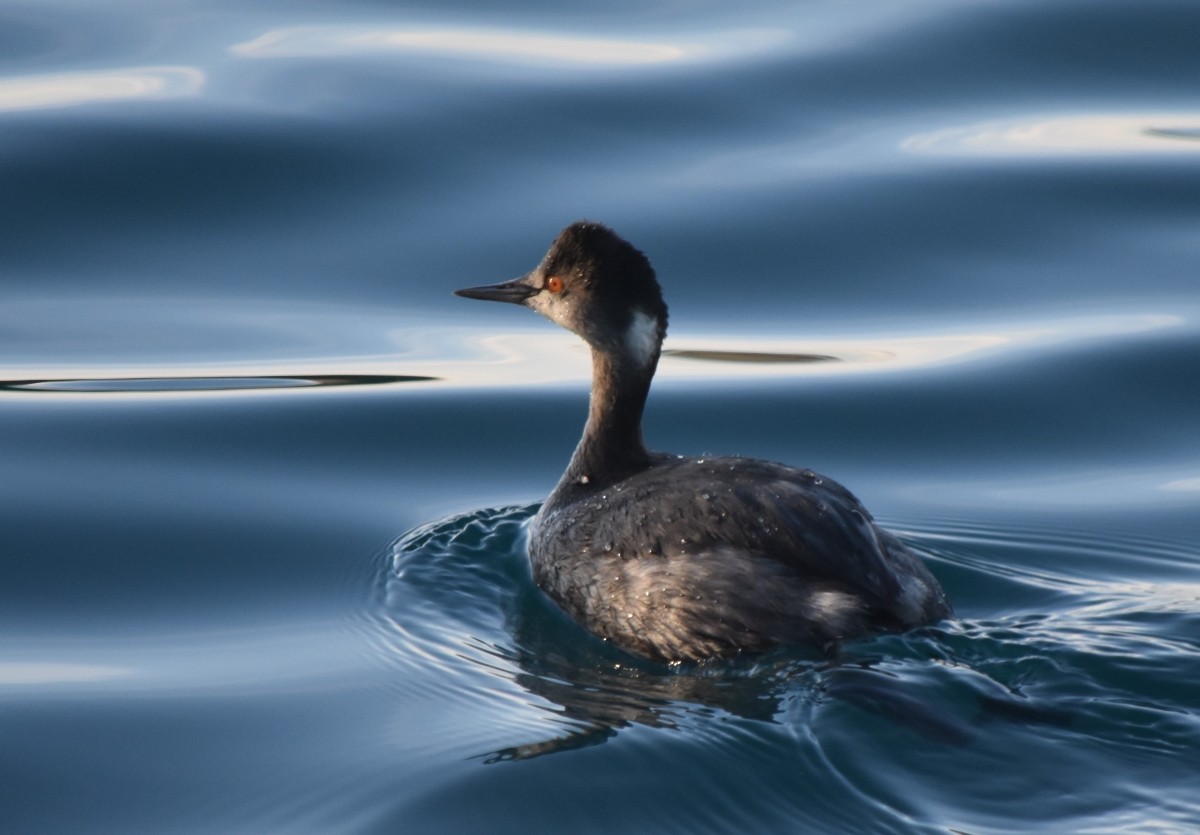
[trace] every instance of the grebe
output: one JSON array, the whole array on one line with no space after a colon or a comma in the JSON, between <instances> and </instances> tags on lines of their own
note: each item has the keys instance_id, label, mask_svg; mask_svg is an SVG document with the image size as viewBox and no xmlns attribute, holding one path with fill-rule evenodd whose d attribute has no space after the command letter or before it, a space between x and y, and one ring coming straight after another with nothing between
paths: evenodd
<instances>
[{"instance_id":1,"label":"grebe","mask_svg":"<svg viewBox=\"0 0 1200 835\"><path fill-rule=\"evenodd\" d=\"M455 291L463 297L523 304L582 337L592 350L593 378L587 423L566 471L533 520L529 532L529 554L535 583L574 619L595 634L635 654L660 662L700 661L763 651L779 644L806 644L828 649L845 640L927 624L951 614L945 592L923 563L895 537L876 526L863 505L844 487L807 469L740 457L681 457L647 451L642 438L642 414L667 327L667 309L652 267L643 254L604 225L581 221L564 228L534 271L510 282Z\"/></svg>"}]
</instances>

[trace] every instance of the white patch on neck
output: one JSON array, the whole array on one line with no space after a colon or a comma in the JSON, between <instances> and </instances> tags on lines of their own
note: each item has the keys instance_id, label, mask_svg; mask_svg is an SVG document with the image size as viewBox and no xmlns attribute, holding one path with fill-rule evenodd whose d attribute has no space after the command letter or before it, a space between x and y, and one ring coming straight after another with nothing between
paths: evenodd
<instances>
[{"instance_id":1,"label":"white patch on neck","mask_svg":"<svg viewBox=\"0 0 1200 835\"><path fill-rule=\"evenodd\" d=\"M633 313L630 325L625 335L625 345L630 355L644 368L654 357L660 345L659 326L658 321L652 316L642 311L638 310Z\"/></svg>"}]
</instances>

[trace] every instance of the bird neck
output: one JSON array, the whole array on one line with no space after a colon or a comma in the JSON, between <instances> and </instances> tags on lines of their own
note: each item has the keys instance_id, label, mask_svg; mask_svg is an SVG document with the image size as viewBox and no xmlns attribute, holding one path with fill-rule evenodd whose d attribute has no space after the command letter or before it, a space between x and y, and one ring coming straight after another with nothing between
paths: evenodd
<instances>
[{"instance_id":1,"label":"bird neck","mask_svg":"<svg viewBox=\"0 0 1200 835\"><path fill-rule=\"evenodd\" d=\"M657 346L649 355L638 357L629 352L610 351L592 347L593 378L587 423L564 478L577 483L599 483L645 469L650 463L650 455L643 442L641 425L644 408L659 355Z\"/></svg>"}]
</instances>

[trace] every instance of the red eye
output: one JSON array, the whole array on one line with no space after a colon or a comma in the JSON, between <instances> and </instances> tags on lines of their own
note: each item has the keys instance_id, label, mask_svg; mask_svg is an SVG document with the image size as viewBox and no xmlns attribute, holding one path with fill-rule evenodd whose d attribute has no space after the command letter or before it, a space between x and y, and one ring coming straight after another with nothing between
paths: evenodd
<instances>
[{"instance_id":1,"label":"red eye","mask_svg":"<svg viewBox=\"0 0 1200 835\"><path fill-rule=\"evenodd\" d=\"M564 286L563 280L558 275L552 275L547 278L545 288L550 292L555 294L559 293L563 290Z\"/></svg>"}]
</instances>

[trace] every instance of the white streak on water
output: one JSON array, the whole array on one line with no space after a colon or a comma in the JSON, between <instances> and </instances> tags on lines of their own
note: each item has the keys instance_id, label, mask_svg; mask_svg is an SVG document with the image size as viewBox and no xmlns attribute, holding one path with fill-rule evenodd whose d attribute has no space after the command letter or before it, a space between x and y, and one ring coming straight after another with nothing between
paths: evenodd
<instances>
[{"instance_id":1,"label":"white streak on water","mask_svg":"<svg viewBox=\"0 0 1200 835\"><path fill-rule=\"evenodd\" d=\"M134 671L129 668L112 666L66 663L26 662L0 662L0 686L39 685L77 683L102 681L131 676Z\"/></svg>"},{"instance_id":2,"label":"white streak on water","mask_svg":"<svg viewBox=\"0 0 1200 835\"><path fill-rule=\"evenodd\" d=\"M19 315L38 306L17 306L10 318L0 311L0 326L25 339L25 353L5 345L11 354L6 380L127 380L131 378L177 378L184 390L125 391L55 392L55 397L240 397L247 393L238 389L201 392L181 381L217 377L306 378L323 375L417 375L435 380L402 383L407 390L429 386L463 388L527 386L587 382L592 375L587 346L573 335L547 328L505 330L485 336L480 329L439 322L406 321L398 310L332 311L326 306L295 306L231 323L216 310L166 311L161 315L170 325L153 346L160 360L150 365L137 352L146 350L146 339L125 348L111 347L105 363L89 361L87 347L95 343L119 347L131 311L92 304L91 330L81 344L56 353L52 345L74 320L74 315L42 336L19 329ZM1194 327L1195 319L1167 313L1130 313L1022 322L996 322L902 333L796 339L760 334L678 335L668 339L666 348L686 355L665 354L659 364L659 380L751 380L897 373L1082 350L1152 333ZM217 334L239 359L218 358L212 364L189 362L194 342L208 343ZM254 396L319 396L332 390L318 385L255 389ZM30 392L0 391L0 399L30 397ZM812 355L831 359L814 363ZM168 338L182 334L178 345Z\"/></svg>"},{"instance_id":3,"label":"white streak on water","mask_svg":"<svg viewBox=\"0 0 1200 835\"><path fill-rule=\"evenodd\" d=\"M204 86L207 77L200 69L186 66L148 66L0 78L0 112L69 107L94 103L136 99L172 99L194 94Z\"/></svg>"},{"instance_id":4,"label":"white streak on water","mask_svg":"<svg viewBox=\"0 0 1200 835\"><path fill-rule=\"evenodd\" d=\"M403 29L332 26L299 26L273 29L249 41L231 46L229 52L243 57L260 58L407 53L432 54L486 62L545 66L611 68L648 66L758 53L790 39L790 33L776 28L700 34L683 41L673 37L659 40L639 40L593 37L562 33L499 29L465 28Z\"/></svg>"},{"instance_id":5,"label":"white streak on water","mask_svg":"<svg viewBox=\"0 0 1200 835\"><path fill-rule=\"evenodd\" d=\"M1200 113L1193 112L1131 114L1113 113L1045 116L991 121L942 129L915 135L903 140L900 147L909 153L961 156L1085 156L1147 154L1200 154Z\"/></svg>"},{"instance_id":6,"label":"white streak on water","mask_svg":"<svg viewBox=\"0 0 1200 835\"><path fill-rule=\"evenodd\" d=\"M1195 478L1187 478L1174 480L1160 485L1159 490L1178 492L1200 492L1200 477Z\"/></svg>"}]
</instances>

